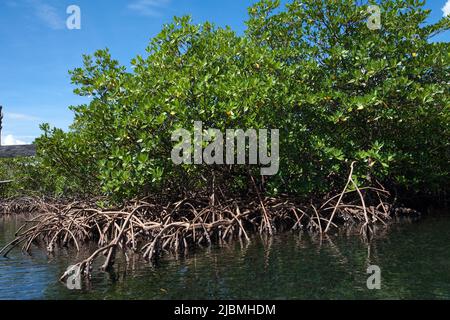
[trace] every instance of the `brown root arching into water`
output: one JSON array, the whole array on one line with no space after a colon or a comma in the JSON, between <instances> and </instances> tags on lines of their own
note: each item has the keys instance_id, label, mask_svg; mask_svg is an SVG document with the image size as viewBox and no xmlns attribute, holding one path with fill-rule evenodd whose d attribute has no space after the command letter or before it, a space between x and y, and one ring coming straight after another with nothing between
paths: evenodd
<instances>
[{"instance_id":1,"label":"brown root arching into water","mask_svg":"<svg viewBox=\"0 0 450 320\"><path fill-rule=\"evenodd\" d=\"M0 215L17 214L32 214L40 212L44 212L48 210L49 203L54 202L50 199L31 197L22 197L20 198L14 198L2 199L0 202Z\"/></svg>"},{"instance_id":2,"label":"brown root arching into water","mask_svg":"<svg viewBox=\"0 0 450 320\"><path fill-rule=\"evenodd\" d=\"M6 255L15 247L22 246L22 251L29 252L33 244L45 244L48 252L52 252L57 246L64 247L74 245L79 251L82 244L97 241L98 249L87 258L74 266L70 266L60 279L63 280L74 272L89 275L91 271L93 261L100 256L106 256L101 268L105 271L114 265L117 249L128 250L141 254L148 262L165 252L183 253L196 245L226 242L235 239L250 241L249 233L257 232L270 236L277 232L285 230L307 229L325 235L340 222L362 223L361 234L366 235L378 221L384 224L391 218L392 209L388 203L389 193L383 187L377 188L371 187L359 188L353 179L353 163L347 182L342 192L321 203L317 201L308 205L300 204L293 196L263 197L251 176L256 193L242 198L227 197L222 193L218 197L214 191L211 196L191 195L179 201L165 203L160 199L147 198L131 201L119 208L105 209L98 205L100 198L87 201L59 202L46 199L28 198L4 201L0 206L0 212L39 212L36 216L25 222L16 233L16 238L0 250L0 254Z\"/></svg>"},{"instance_id":3,"label":"brown root arching into water","mask_svg":"<svg viewBox=\"0 0 450 320\"><path fill-rule=\"evenodd\" d=\"M322 203L304 205L296 202L295 197L281 196L276 198L264 197L257 191L252 197L229 199L215 195L211 197L192 195L179 201L163 204L159 201L150 197L132 201L119 208L103 209L96 205L96 201L76 201L69 203L50 203L40 199L34 199L36 209L39 213L25 223L16 233L16 238L1 250L0 254L7 255L13 248L21 246L23 251L28 252L33 244L44 244L50 253L57 247L74 246L79 250L82 245L95 240L99 248L90 256L75 266L78 271L88 276L91 271L93 261L102 256L106 257L100 269L106 270L113 266L117 249L128 250L141 254L144 259L150 261L165 252L181 253L196 245L207 245L238 239L250 241L249 234L257 232L268 236L280 231L305 229L324 234L338 227L338 223L347 222L362 223L361 233L370 232L373 225L378 222L385 223L390 219L392 210L388 203L389 193L381 188L359 188L353 183L350 176L349 181L342 192ZM74 270L72 266L60 279L66 278ZM29 205L32 199L28 199L25 204Z\"/></svg>"}]
</instances>

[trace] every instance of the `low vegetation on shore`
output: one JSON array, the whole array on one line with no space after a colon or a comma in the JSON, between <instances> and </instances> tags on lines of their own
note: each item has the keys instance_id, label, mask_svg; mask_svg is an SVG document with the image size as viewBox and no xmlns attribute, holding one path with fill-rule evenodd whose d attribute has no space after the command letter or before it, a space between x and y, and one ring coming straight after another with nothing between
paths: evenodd
<instances>
[{"instance_id":1,"label":"low vegetation on shore","mask_svg":"<svg viewBox=\"0 0 450 320\"><path fill-rule=\"evenodd\" d=\"M381 26L375 29L368 27L369 5L355 5L354 1L343 0L335 1L293 0L283 9L276 0L262 0L250 8L246 32L240 36L228 28L219 28L209 23L194 25L189 17L175 18L150 43L145 57L137 56L128 67L120 65L106 49L84 56L84 66L71 71L76 94L90 97L89 104L70 107L76 116L68 132L42 124L43 135L36 139L37 157L0 161L0 180L14 180L0 186L4 200L0 205L1 212L34 211L37 215L24 226L3 253L18 245L27 251L33 243L44 243L50 252L55 246L80 245L87 241L97 241L99 249L78 266L87 273L93 259L102 254L106 256L103 268L111 268L117 248L140 252L149 261L161 252L186 250L192 246L236 238L247 239L250 232L268 233L304 228L325 234L343 222L361 222L363 234L375 223L386 223L395 213L395 207L408 197L416 195L447 199L450 156L449 112L450 44L431 41L433 36L450 28L449 16L433 24L426 24L429 13L418 0L380 0ZM172 134L176 129L192 129L194 121L202 121L206 129L280 129L279 170L275 176L261 176L258 165L176 165L171 160Z\"/></svg>"}]
</instances>

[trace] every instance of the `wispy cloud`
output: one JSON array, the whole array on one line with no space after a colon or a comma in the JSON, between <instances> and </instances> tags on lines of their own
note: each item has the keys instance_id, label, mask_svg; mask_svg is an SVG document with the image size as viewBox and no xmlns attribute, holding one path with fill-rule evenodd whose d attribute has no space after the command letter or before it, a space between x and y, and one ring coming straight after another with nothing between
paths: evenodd
<instances>
[{"instance_id":1,"label":"wispy cloud","mask_svg":"<svg viewBox=\"0 0 450 320\"><path fill-rule=\"evenodd\" d=\"M161 14L162 9L163 9L172 1L170 0L136 0L128 5L128 8L133 11L139 14L147 16L160 16Z\"/></svg>"},{"instance_id":2,"label":"wispy cloud","mask_svg":"<svg viewBox=\"0 0 450 320\"><path fill-rule=\"evenodd\" d=\"M61 12L51 5L40 0L31 0L30 3L34 11L35 16L42 22L46 25L52 29L56 30L60 30L65 28L65 21L61 14L65 12L63 11Z\"/></svg>"},{"instance_id":3,"label":"wispy cloud","mask_svg":"<svg viewBox=\"0 0 450 320\"><path fill-rule=\"evenodd\" d=\"M19 139L18 139L11 134L4 136L1 140L2 141L2 145L8 146L11 145L20 145L27 144L26 142Z\"/></svg>"},{"instance_id":4,"label":"wispy cloud","mask_svg":"<svg viewBox=\"0 0 450 320\"><path fill-rule=\"evenodd\" d=\"M29 115L17 113L12 113L6 112L4 115L6 119L16 120L21 121L38 121L39 119L39 118L32 115Z\"/></svg>"},{"instance_id":5,"label":"wispy cloud","mask_svg":"<svg viewBox=\"0 0 450 320\"><path fill-rule=\"evenodd\" d=\"M450 15L450 0L447 0L447 1L443 8L442 7L443 15L445 17Z\"/></svg>"}]
</instances>

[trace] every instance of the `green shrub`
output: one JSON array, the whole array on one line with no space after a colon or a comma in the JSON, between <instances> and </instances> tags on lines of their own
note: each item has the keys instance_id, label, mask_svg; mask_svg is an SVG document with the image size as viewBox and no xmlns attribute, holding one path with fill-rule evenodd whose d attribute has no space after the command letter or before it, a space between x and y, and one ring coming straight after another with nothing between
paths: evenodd
<instances>
[{"instance_id":1,"label":"green shrub","mask_svg":"<svg viewBox=\"0 0 450 320\"><path fill-rule=\"evenodd\" d=\"M431 43L432 36L449 28L449 17L431 25L424 25L429 13L420 1L412 0L381 0L381 30L370 30L366 24L368 15L367 4L359 6L350 0L328 1L305 0L292 2L283 10L277 1L265 0L249 8L248 28L244 36L239 36L229 29L217 28L210 24L193 25L188 17L178 18L164 28L148 47L146 57L137 56L132 62L132 72L110 57L108 50L97 51L93 56L84 56L84 67L71 71L77 94L91 97L90 104L71 107L75 114L75 120L68 133L43 125L44 135L36 140L39 150L38 161L56 181L62 181L73 192L96 194L103 193L118 199L165 191L200 190L208 187L212 176L234 192L243 191L249 184L247 166L175 166L169 158L172 147L171 134L177 128L192 129L194 121L203 121L205 127L217 128L223 131L229 128L280 128L280 169L278 174L264 179L265 190L272 194L287 192L307 197L312 194L332 191L343 186L351 161L358 161L354 177L360 184L373 183L375 179L390 186L400 186L419 191L433 191L445 188L449 170L449 43ZM253 167L249 169L255 176L259 173Z\"/></svg>"}]
</instances>

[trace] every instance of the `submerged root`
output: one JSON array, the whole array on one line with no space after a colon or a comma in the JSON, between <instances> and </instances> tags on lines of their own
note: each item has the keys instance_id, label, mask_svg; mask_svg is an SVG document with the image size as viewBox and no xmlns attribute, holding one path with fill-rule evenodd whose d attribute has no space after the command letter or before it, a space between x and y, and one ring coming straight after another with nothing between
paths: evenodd
<instances>
[{"instance_id":1,"label":"submerged root","mask_svg":"<svg viewBox=\"0 0 450 320\"><path fill-rule=\"evenodd\" d=\"M5 199L0 202L0 215L16 214L41 212L46 210L46 203L45 199L30 197L22 197L20 198L13 198Z\"/></svg>"},{"instance_id":2,"label":"submerged root","mask_svg":"<svg viewBox=\"0 0 450 320\"><path fill-rule=\"evenodd\" d=\"M76 202L61 204L41 204L39 208L40 213L27 222L17 231L15 239L1 250L0 254L7 255L13 248L21 246L23 251L29 252L32 243L44 244L50 253L57 247L75 246L79 251L81 245L94 240L99 248L86 259L69 268L60 279L66 279L74 270L88 276L92 269L92 262L102 255L106 257L100 269L107 270L114 265L117 249L130 250L143 256L146 260L151 261L164 252L185 253L192 247L227 242L233 239L249 241L251 232L257 232L269 236L278 231L306 229L324 234L341 222L363 223L362 233L367 233L376 222L386 223L390 216L391 209L385 200L389 193L381 188L359 188L349 189L350 181L339 195L332 197L321 205L301 205L292 198L285 196L275 198L263 197L258 193L256 199L222 199L212 202L210 197L193 196L164 205L159 201L148 198L133 201L120 208L107 210L95 206L94 202Z\"/></svg>"}]
</instances>

